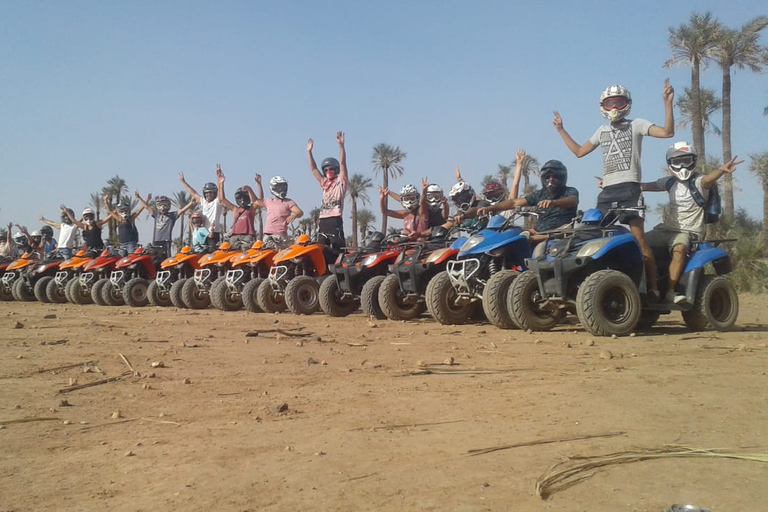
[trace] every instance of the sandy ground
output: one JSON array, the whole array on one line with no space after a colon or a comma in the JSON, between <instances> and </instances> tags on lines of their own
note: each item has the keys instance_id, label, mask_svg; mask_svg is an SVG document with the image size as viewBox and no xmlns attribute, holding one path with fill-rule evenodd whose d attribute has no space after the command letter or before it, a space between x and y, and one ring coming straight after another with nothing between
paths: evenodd
<instances>
[{"instance_id":1,"label":"sandy ground","mask_svg":"<svg viewBox=\"0 0 768 512\"><path fill-rule=\"evenodd\" d=\"M660 511L675 503L691 503L717 511L768 510L768 463L718 458L671 458L602 467L589 478L542 500L535 491L536 480L565 457L605 455L621 451L659 448L670 444L768 454L768 319L764 296L743 296L738 329L727 333L689 333L678 315L665 317L651 333L616 339L592 337L576 324L562 325L549 334L502 331L488 325L442 326L427 318L414 322L371 321L359 314L344 319L175 309L0 303L0 511L55 510L268 510L373 510ZM470 456L471 450L515 444L531 444ZM118 380L71 391L66 388L123 375ZM617 436L571 439L613 433Z\"/></svg>"}]
</instances>

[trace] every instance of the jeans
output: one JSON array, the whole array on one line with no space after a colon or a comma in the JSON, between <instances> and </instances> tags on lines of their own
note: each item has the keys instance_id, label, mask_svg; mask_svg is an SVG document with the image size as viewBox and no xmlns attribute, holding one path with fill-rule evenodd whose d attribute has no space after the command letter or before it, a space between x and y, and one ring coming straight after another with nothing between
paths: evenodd
<instances>
[{"instance_id":1,"label":"jeans","mask_svg":"<svg viewBox=\"0 0 768 512\"><path fill-rule=\"evenodd\" d=\"M63 247L59 247L57 250L58 254L64 259L68 259L72 258L73 252L72 248Z\"/></svg>"},{"instance_id":2,"label":"jeans","mask_svg":"<svg viewBox=\"0 0 768 512\"><path fill-rule=\"evenodd\" d=\"M120 243L119 250L120 255L125 257L129 254L133 253L136 249L137 245L135 241L126 242Z\"/></svg>"}]
</instances>

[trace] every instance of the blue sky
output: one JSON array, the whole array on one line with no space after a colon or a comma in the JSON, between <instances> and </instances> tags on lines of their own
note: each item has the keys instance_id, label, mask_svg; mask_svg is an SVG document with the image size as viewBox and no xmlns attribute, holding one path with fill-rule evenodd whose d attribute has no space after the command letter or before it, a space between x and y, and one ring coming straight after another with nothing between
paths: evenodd
<instances>
[{"instance_id":1,"label":"blue sky","mask_svg":"<svg viewBox=\"0 0 768 512\"><path fill-rule=\"evenodd\" d=\"M57 219L61 202L80 211L112 175L120 174L132 190L169 195L180 189L179 170L196 189L214 178L215 163L220 162L227 176L229 198L240 184L252 184L254 172L288 177L290 194L306 212L320 203L320 191L308 170L305 150L307 138L315 138L315 158L338 155L334 132L346 131L349 169L372 177L371 149L382 141L406 151L405 176L392 184L393 189L427 176L447 189L453 184L453 166L460 165L465 178L479 190L481 177L512 161L519 146L542 161L560 159L569 167L569 184L580 188L582 209L594 205L597 192L593 176L602 172L599 151L578 160L569 152L552 126L552 110L559 110L569 131L580 144L603 122L597 105L600 92L611 83L625 84L634 96L632 116L663 124L662 85L668 76L679 93L691 81L689 68L663 68L669 56L668 28L686 22L692 11L708 11L733 28L764 12L756 2L695 1L597 2L420 1L340 2L170 2L30 1L0 3L0 97L0 223L19 222L36 229L39 215ZM768 77L737 70L733 80L733 149L741 156L768 150L767 127ZM736 172L736 203L758 218L762 210L762 188L745 164ZM659 177L669 140L647 139L643 152L644 180ZM715 65L703 73L703 85L720 90L720 71ZM709 136L708 153L720 155L719 139ZM149 242L151 224L141 224L142 242ZM680 129L674 140L691 140L690 131ZM660 195L646 198L650 206L666 199ZM378 215L376 190L371 190L372 208Z\"/></svg>"}]
</instances>

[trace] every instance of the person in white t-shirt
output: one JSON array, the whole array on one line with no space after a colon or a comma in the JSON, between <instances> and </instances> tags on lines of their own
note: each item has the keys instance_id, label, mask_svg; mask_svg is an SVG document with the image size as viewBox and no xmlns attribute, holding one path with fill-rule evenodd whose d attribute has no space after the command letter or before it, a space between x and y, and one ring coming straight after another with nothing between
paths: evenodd
<instances>
[{"instance_id":1,"label":"person in white t-shirt","mask_svg":"<svg viewBox=\"0 0 768 512\"><path fill-rule=\"evenodd\" d=\"M218 187L216 183L208 182L204 184L202 196L185 181L184 172L179 172L179 179L186 189L200 205L204 221L203 225L209 232L209 236L207 244L210 246L217 244L222 240L223 224L222 220L225 207L218 197ZM221 166L217 163L216 172L217 179L222 174Z\"/></svg>"},{"instance_id":2,"label":"person in white t-shirt","mask_svg":"<svg viewBox=\"0 0 768 512\"><path fill-rule=\"evenodd\" d=\"M57 253L65 259L71 258L74 252L78 232L78 228L71 222L70 216L74 219L74 211L68 208L69 216L63 211L61 215L61 223L56 222L46 219L42 216L39 217L39 220L48 225L59 230Z\"/></svg>"}]
</instances>

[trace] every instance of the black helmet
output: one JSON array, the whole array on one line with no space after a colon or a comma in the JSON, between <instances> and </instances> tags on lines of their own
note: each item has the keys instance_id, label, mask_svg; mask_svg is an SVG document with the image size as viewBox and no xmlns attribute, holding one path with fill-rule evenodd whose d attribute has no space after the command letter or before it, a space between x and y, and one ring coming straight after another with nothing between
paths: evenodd
<instances>
[{"instance_id":1,"label":"black helmet","mask_svg":"<svg viewBox=\"0 0 768 512\"><path fill-rule=\"evenodd\" d=\"M216 195L218 191L218 188L216 184L211 182L208 182L204 184L203 189L203 196L205 196L205 194L210 192Z\"/></svg>"},{"instance_id":2,"label":"black helmet","mask_svg":"<svg viewBox=\"0 0 768 512\"><path fill-rule=\"evenodd\" d=\"M324 176L325 176L328 169L332 170L337 173L339 172L340 168L340 164L337 159L332 157L328 157L323 160L321 166L322 171Z\"/></svg>"},{"instance_id":3,"label":"black helmet","mask_svg":"<svg viewBox=\"0 0 768 512\"><path fill-rule=\"evenodd\" d=\"M242 208L247 208L251 206L250 196L248 192L245 188L242 187L237 189L234 196L236 204Z\"/></svg>"},{"instance_id":4,"label":"black helmet","mask_svg":"<svg viewBox=\"0 0 768 512\"><path fill-rule=\"evenodd\" d=\"M558 160L549 160L541 167L540 172L542 187L546 190L553 194L565 188L567 183L567 169L563 163ZM547 178L553 175L558 181L550 185Z\"/></svg>"},{"instance_id":5,"label":"black helmet","mask_svg":"<svg viewBox=\"0 0 768 512\"><path fill-rule=\"evenodd\" d=\"M45 225L41 227L40 232L45 239L50 239L52 238L54 233L52 227L48 225Z\"/></svg>"},{"instance_id":6,"label":"black helmet","mask_svg":"<svg viewBox=\"0 0 768 512\"><path fill-rule=\"evenodd\" d=\"M61 219L63 223L72 225L72 222L69 216L63 210L61 214ZM71 216L73 219L75 216L74 211L70 208L67 208L67 211Z\"/></svg>"}]
</instances>

